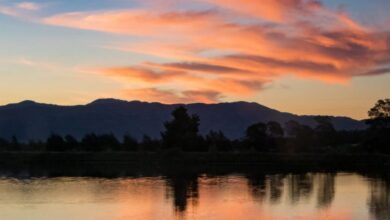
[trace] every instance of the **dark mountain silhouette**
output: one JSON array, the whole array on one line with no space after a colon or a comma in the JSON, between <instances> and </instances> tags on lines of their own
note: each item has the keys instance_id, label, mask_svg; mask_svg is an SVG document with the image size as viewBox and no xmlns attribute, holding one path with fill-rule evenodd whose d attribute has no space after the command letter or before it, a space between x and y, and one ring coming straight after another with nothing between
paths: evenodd
<instances>
[{"instance_id":1,"label":"dark mountain silhouette","mask_svg":"<svg viewBox=\"0 0 390 220\"><path fill-rule=\"evenodd\" d=\"M113 99L100 99L86 105L68 106L62 106L38 103L31 101L24 101L20 103L0 106L0 137L9 138L15 136L20 140L44 140L52 133L63 134L61 135L70 134L78 138L92 132L99 133L112 133L120 138L125 134L130 134L135 137L139 138L146 134L152 137L160 137L160 133L163 129L163 123L171 118L170 114L174 108L180 105L168 105L157 103L149 103L137 101L125 101ZM246 128L253 123L260 122L277 121L283 124L289 120L295 120L303 124L315 126L314 116L300 116L271 109L256 103L240 102L234 103L206 104L188 104L186 106L191 114L198 114L200 117L200 130L203 135L211 130L221 130L230 138L237 138L242 137ZM354 120L346 117L332 117L332 120L337 130L348 130L364 128L365 126L363 122Z\"/></svg>"}]
</instances>

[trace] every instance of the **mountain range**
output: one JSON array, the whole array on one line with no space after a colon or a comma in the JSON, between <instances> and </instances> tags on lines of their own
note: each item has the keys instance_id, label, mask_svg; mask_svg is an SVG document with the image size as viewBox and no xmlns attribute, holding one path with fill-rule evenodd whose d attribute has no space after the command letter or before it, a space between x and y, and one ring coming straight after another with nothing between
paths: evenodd
<instances>
[{"instance_id":1,"label":"mountain range","mask_svg":"<svg viewBox=\"0 0 390 220\"><path fill-rule=\"evenodd\" d=\"M52 133L64 135L69 134L79 138L88 133L113 133L119 138L128 133L136 138L140 138L145 134L155 138L160 137L160 133L164 128L164 122L171 119L171 111L182 104L174 104L170 105L158 103L151 103L136 101L126 101L114 99L99 99L85 105L65 106L37 103L33 101L24 101L19 103L0 106L0 137L9 139L14 136L23 141L32 140L44 140ZM283 124L291 119L310 126L315 126L314 116L302 116L278 111L261 105L257 103L241 102L232 103L206 104L197 103L185 105L190 114L197 114L200 118L200 133L205 134L211 130L222 130L228 138L239 138L243 136L246 128L253 123L260 122L276 121ZM361 129L365 127L364 122L345 117L331 117L334 125L338 130L348 130Z\"/></svg>"}]
</instances>

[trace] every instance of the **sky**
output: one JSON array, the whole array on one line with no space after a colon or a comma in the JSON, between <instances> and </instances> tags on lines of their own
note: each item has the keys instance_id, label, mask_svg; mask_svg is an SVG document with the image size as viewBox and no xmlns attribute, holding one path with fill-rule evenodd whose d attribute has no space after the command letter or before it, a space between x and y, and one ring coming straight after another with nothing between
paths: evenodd
<instances>
[{"instance_id":1,"label":"sky","mask_svg":"<svg viewBox=\"0 0 390 220\"><path fill-rule=\"evenodd\" d=\"M347 116L358 119L366 118L368 109L379 99L390 97L390 21L390 1L386 0L166 0L96 0L92 1L76 0L38 0L32 1L0 0L0 105L28 100L65 105L84 104L98 98L113 98L168 103L210 103L244 101L256 102L281 111L299 114Z\"/></svg>"}]
</instances>

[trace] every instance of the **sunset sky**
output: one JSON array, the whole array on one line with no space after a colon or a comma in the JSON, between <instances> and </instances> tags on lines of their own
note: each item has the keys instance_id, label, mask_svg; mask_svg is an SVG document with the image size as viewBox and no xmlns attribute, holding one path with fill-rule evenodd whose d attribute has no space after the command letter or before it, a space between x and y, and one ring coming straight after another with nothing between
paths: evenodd
<instances>
[{"instance_id":1,"label":"sunset sky","mask_svg":"<svg viewBox=\"0 0 390 220\"><path fill-rule=\"evenodd\" d=\"M0 0L0 105L29 99L40 102L70 105L87 103L95 99L111 97L129 100L139 100L172 103L253 101L281 111L303 114L345 115L358 119L365 118L370 107L380 98L390 98L390 0L139 0L58 0L54 1L44 0L30 1Z\"/></svg>"}]
</instances>

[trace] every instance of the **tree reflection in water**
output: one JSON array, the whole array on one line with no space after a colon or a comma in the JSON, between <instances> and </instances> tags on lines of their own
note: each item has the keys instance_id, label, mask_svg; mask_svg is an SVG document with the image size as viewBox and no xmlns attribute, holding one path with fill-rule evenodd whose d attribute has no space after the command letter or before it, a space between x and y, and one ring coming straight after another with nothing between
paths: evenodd
<instances>
[{"instance_id":1,"label":"tree reflection in water","mask_svg":"<svg viewBox=\"0 0 390 220\"><path fill-rule=\"evenodd\" d=\"M256 201L262 201L264 198L266 194L266 175L264 174L248 174L246 176L248 183L248 187L253 197Z\"/></svg>"},{"instance_id":2,"label":"tree reflection in water","mask_svg":"<svg viewBox=\"0 0 390 220\"><path fill-rule=\"evenodd\" d=\"M263 201L265 197L268 197L269 201L274 204L280 202L283 195L283 191L286 184L288 192L287 198L293 205L299 202L303 199L308 199L313 193L314 184L316 185L317 193L317 206L320 208L328 207L333 201L335 194L335 180L336 174L328 173L313 174L307 173L309 174L291 174L287 175L281 174L270 175L260 174L254 174L246 175L249 189L253 197L258 201ZM316 179L317 183L313 183Z\"/></svg>"},{"instance_id":3,"label":"tree reflection in water","mask_svg":"<svg viewBox=\"0 0 390 220\"><path fill-rule=\"evenodd\" d=\"M245 175L249 192L255 201L263 203L266 198L272 205L283 201L280 199L285 198L293 205L297 204L314 196L318 208L321 209L330 207L335 197L336 191L336 173L319 173L315 174L311 173L301 174L278 174L252 173ZM197 207L199 196L199 174L185 174L166 175L166 179L167 189L166 194L173 204L176 212L180 218L184 218L188 210L188 206ZM370 196L368 202L369 210L373 219L380 220L390 220L390 182L381 178L373 178L369 180ZM222 184L217 181L217 185Z\"/></svg>"},{"instance_id":4,"label":"tree reflection in water","mask_svg":"<svg viewBox=\"0 0 390 220\"><path fill-rule=\"evenodd\" d=\"M335 174L333 173L323 173L317 175L318 183L317 201L318 207L323 208L329 207L333 200L335 195Z\"/></svg>"},{"instance_id":5,"label":"tree reflection in water","mask_svg":"<svg viewBox=\"0 0 390 220\"><path fill-rule=\"evenodd\" d=\"M270 197L270 201L271 203L275 203L279 202L282 196L283 192L284 181L283 183L283 181L285 177L284 175L277 174L279 175L273 175L269 176L270 189L269 187L270 193L269 192Z\"/></svg>"},{"instance_id":6,"label":"tree reflection in water","mask_svg":"<svg viewBox=\"0 0 390 220\"><path fill-rule=\"evenodd\" d=\"M166 176L167 188L167 196L173 200L175 211L180 214L180 213L184 214L190 201L193 206L196 206L198 202L199 193L198 178L198 174L175 174Z\"/></svg>"},{"instance_id":7,"label":"tree reflection in water","mask_svg":"<svg viewBox=\"0 0 390 220\"><path fill-rule=\"evenodd\" d=\"M380 179L375 178L370 180L370 186L371 192L369 200L369 206L370 212L373 218L377 220L390 220L390 181L386 180Z\"/></svg>"},{"instance_id":8,"label":"tree reflection in water","mask_svg":"<svg viewBox=\"0 0 390 220\"><path fill-rule=\"evenodd\" d=\"M313 183L314 177L313 179L313 174L307 173L309 174L291 174L287 175L287 182L289 194L288 194L290 202L293 204L295 204L301 200L302 198L306 199L309 198L312 192L313 188Z\"/></svg>"}]
</instances>

